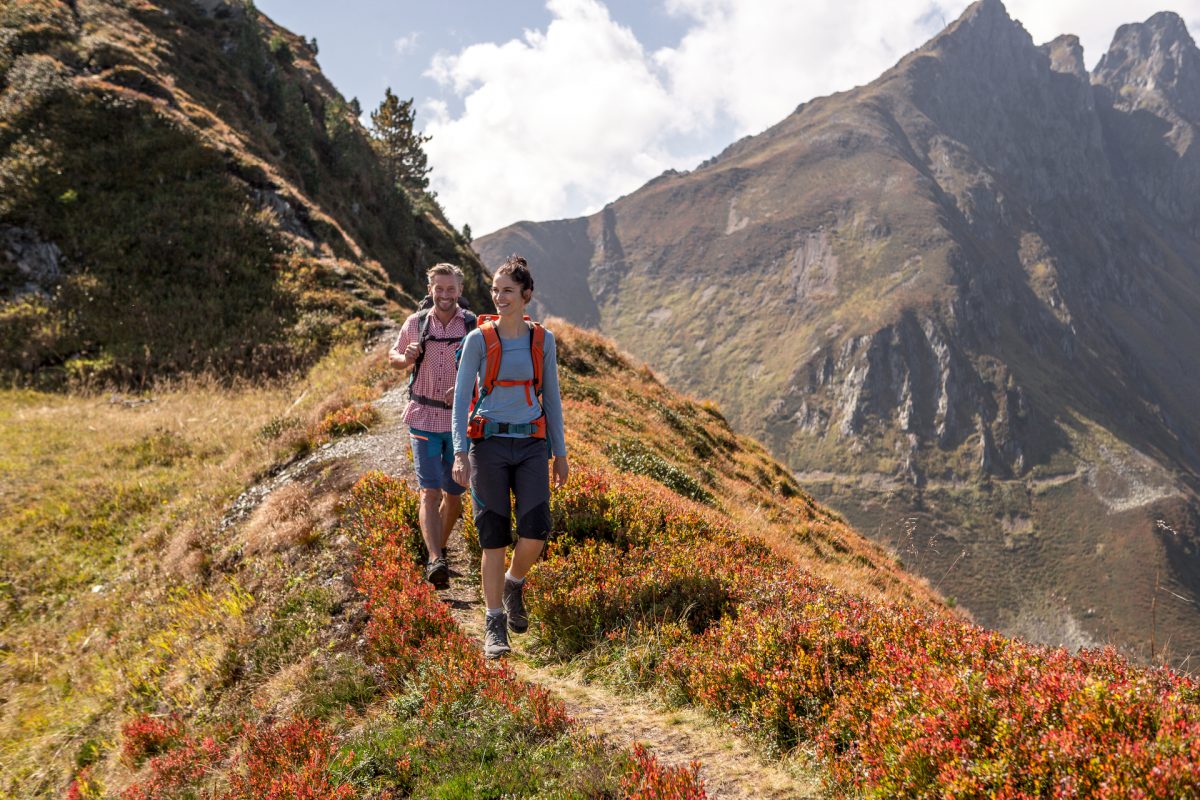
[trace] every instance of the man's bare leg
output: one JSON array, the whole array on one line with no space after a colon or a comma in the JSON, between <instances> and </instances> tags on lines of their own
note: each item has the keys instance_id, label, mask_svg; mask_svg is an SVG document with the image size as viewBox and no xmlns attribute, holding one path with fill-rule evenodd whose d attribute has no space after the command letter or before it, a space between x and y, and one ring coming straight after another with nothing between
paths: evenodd
<instances>
[{"instance_id":1,"label":"man's bare leg","mask_svg":"<svg viewBox=\"0 0 1200 800\"><path fill-rule=\"evenodd\" d=\"M453 528L462 513L462 495L455 495L448 492L443 492L439 509L439 515L442 527L441 542L441 547L443 555Z\"/></svg>"},{"instance_id":2,"label":"man's bare leg","mask_svg":"<svg viewBox=\"0 0 1200 800\"><path fill-rule=\"evenodd\" d=\"M419 520L422 536L431 560L441 556L444 547L443 526L443 520L440 509L443 499L443 492L439 489L430 489L420 488Z\"/></svg>"}]
</instances>

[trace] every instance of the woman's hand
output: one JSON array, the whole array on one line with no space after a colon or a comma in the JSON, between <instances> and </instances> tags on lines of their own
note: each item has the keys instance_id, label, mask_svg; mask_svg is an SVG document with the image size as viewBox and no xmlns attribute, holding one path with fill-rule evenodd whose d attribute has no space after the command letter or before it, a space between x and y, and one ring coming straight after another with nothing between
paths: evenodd
<instances>
[{"instance_id":1,"label":"woman's hand","mask_svg":"<svg viewBox=\"0 0 1200 800\"><path fill-rule=\"evenodd\" d=\"M471 466L466 452L461 452L455 454L452 470L452 479L461 486L466 487L470 486L471 470Z\"/></svg>"},{"instance_id":2,"label":"woman's hand","mask_svg":"<svg viewBox=\"0 0 1200 800\"><path fill-rule=\"evenodd\" d=\"M558 488L564 486L567 482L569 474L569 466L566 456L555 456L553 460L553 472L552 483L554 487Z\"/></svg>"}]
</instances>

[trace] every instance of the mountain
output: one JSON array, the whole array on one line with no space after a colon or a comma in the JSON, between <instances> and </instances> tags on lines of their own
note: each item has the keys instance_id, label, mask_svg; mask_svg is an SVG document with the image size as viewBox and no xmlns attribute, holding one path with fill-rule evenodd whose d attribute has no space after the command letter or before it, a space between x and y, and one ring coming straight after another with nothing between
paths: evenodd
<instances>
[{"instance_id":1,"label":"mountain","mask_svg":"<svg viewBox=\"0 0 1200 800\"><path fill-rule=\"evenodd\" d=\"M474 242L486 264L518 251L532 255L544 311L595 325L662 373L676 387L717 400L740 431L760 437L816 494L991 626L1042 641L1079 645L1115 641L1147 657L1182 659L1200 648L1199 506L1200 374L1192 365L1200 346L1200 185L1194 141L1200 121L1200 54L1178 15L1163 13L1120 29L1093 74L1087 73L1078 39L1067 35L1039 47L997 0L984 0L869 85L805 103L775 127L734 144L690 173L666 173L586 219L512 225Z\"/></svg>"},{"instance_id":2,"label":"mountain","mask_svg":"<svg viewBox=\"0 0 1200 800\"><path fill-rule=\"evenodd\" d=\"M358 101L347 102L325 79L316 63L316 45L276 26L247 2L216 0L141 2L30 0L0 7L0 369L6 381L58 384L74 380L141 384L153 376L202 371L240 375L271 374L310 363L332 343L373 330L405 295L424 294L424 269L438 260L456 261L469 270L468 295L482 301L481 265L430 197L397 191L359 122Z\"/></svg>"}]
</instances>

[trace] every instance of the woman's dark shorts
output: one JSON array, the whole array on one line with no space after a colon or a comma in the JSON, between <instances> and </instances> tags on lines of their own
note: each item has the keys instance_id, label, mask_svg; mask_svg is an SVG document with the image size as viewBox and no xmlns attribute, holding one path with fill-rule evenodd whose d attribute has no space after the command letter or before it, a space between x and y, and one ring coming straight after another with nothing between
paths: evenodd
<instances>
[{"instance_id":1,"label":"woman's dark shorts","mask_svg":"<svg viewBox=\"0 0 1200 800\"><path fill-rule=\"evenodd\" d=\"M495 436L487 439L472 440L469 452L471 468L471 496L480 547L487 549L505 548L512 543L512 528L510 490L516 499L517 535L522 538L546 540L551 526L549 503L549 456L546 440L531 437L521 438Z\"/></svg>"}]
</instances>

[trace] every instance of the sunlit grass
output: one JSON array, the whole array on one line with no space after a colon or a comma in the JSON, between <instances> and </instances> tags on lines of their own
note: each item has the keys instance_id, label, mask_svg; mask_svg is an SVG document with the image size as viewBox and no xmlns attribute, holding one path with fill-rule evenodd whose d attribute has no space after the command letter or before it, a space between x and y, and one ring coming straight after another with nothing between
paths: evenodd
<instances>
[{"instance_id":1,"label":"sunlit grass","mask_svg":"<svg viewBox=\"0 0 1200 800\"><path fill-rule=\"evenodd\" d=\"M227 386L199 378L167 385L141 395L65 395L23 390L0 390L0 631L0 764L0 789L49 790L69 764L112 749L110 717L128 705L188 708L200 702L205 688L222 677L229 641L247 637L248 614L258 601L235 580L213 571L212 560L222 550L220 519L229 503L271 464L289 457L330 411L354 380L379 367L356 347L336 349L304 378L262 386ZM272 420L295 419L291 438L264 435Z\"/></svg>"}]
</instances>

